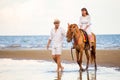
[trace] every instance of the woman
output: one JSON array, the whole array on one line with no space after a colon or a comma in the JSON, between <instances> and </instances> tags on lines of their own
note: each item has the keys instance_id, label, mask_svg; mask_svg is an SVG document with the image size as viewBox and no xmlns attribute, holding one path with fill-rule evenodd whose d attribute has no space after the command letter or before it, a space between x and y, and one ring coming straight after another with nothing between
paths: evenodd
<instances>
[{"instance_id":1,"label":"woman","mask_svg":"<svg viewBox=\"0 0 120 80\"><path fill-rule=\"evenodd\" d=\"M90 24L91 26L91 18L86 8L82 8L81 11L82 15L79 20L79 25L81 30L82 29L87 32L87 33L89 37L90 46L92 41L93 43L92 35L91 28Z\"/></svg>"}]
</instances>

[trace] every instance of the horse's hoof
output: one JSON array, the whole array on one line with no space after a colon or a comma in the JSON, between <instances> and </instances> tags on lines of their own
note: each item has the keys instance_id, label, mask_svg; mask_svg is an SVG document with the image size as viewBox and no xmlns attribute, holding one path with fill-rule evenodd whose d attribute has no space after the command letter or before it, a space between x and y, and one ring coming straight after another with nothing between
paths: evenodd
<instances>
[{"instance_id":1,"label":"horse's hoof","mask_svg":"<svg viewBox=\"0 0 120 80\"><path fill-rule=\"evenodd\" d=\"M87 69L82 69L84 68L81 69L79 70L83 72Z\"/></svg>"},{"instance_id":2,"label":"horse's hoof","mask_svg":"<svg viewBox=\"0 0 120 80\"><path fill-rule=\"evenodd\" d=\"M88 70L88 68L84 69L87 70Z\"/></svg>"},{"instance_id":3,"label":"horse's hoof","mask_svg":"<svg viewBox=\"0 0 120 80\"><path fill-rule=\"evenodd\" d=\"M95 71L97 71L97 67L95 67Z\"/></svg>"}]
</instances>

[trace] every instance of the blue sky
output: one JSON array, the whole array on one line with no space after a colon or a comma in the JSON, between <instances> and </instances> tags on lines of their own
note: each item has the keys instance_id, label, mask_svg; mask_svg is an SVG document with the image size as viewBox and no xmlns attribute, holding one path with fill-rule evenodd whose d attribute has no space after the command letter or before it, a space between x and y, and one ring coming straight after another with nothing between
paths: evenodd
<instances>
[{"instance_id":1,"label":"blue sky","mask_svg":"<svg viewBox=\"0 0 120 80\"><path fill-rule=\"evenodd\" d=\"M0 0L0 35L49 35L50 29L54 27L53 22L54 19L57 18L61 20L61 27L63 27L66 31L67 29L67 23L74 23L78 24L79 18L81 15L81 8L86 7L88 10L91 16L92 20L92 31L96 34L120 34L120 4L119 6L120 1L118 0Z\"/></svg>"}]
</instances>

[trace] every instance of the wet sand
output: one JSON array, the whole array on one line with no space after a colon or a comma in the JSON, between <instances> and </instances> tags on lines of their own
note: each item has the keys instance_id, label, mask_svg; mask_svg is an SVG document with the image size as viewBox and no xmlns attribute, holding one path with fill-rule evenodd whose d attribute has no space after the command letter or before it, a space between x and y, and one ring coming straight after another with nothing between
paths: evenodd
<instances>
[{"instance_id":1,"label":"wet sand","mask_svg":"<svg viewBox=\"0 0 120 80\"><path fill-rule=\"evenodd\" d=\"M118 68L108 67L102 67L98 66L98 70L96 71L95 72L94 67L89 67L88 71L83 72L79 71L79 68L77 64L75 63L63 63L64 69L64 71L62 72L57 72L55 71L56 67L56 64L55 63L51 61L35 60L21 60L5 59L0 59L0 80L120 80L120 71L116 70Z\"/></svg>"},{"instance_id":2,"label":"wet sand","mask_svg":"<svg viewBox=\"0 0 120 80\"><path fill-rule=\"evenodd\" d=\"M27 49L29 50L25 49L27 50L21 49L15 50L3 49L5 50L0 50L0 56L1 60L3 58L20 59L35 60L52 60L51 56L51 52L50 50L46 50L42 49L44 50L34 49ZM120 59L120 50L97 50L96 56L97 58L97 65L102 66L116 67L120 67L120 61L119 63ZM74 56L75 60L75 61L72 61L71 54L70 55L70 50L63 50L62 57L63 63L64 61L67 62L71 62L76 63L76 61L75 51L73 51ZM83 62L84 62L86 61L85 56L83 58Z\"/></svg>"},{"instance_id":3,"label":"wet sand","mask_svg":"<svg viewBox=\"0 0 120 80\"><path fill-rule=\"evenodd\" d=\"M22 50L12 50L8 49L10 50L0 50L0 80L120 80L120 50L97 50L97 65L98 63L97 71L95 71L93 66L90 66L88 70L88 71L83 72L79 71L79 67L76 62L77 61L72 61L71 55L69 50L63 50L62 58L63 62L62 64L64 67L64 71L62 72L56 72L56 65L52 60L51 56L51 52L46 50L40 50L36 49L26 50L20 49ZM85 62L85 59L84 59L83 58L84 62ZM75 55L74 53L74 57L75 59ZM85 67L84 63L83 66L84 67ZM76 51L72 52L75 53L75 52ZM85 58L85 55L84 57Z\"/></svg>"}]
</instances>

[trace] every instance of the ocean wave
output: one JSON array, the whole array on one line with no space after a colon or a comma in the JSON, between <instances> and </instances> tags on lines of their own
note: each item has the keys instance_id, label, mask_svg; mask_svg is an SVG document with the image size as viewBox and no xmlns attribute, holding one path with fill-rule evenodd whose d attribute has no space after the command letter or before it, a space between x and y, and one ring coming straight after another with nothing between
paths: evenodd
<instances>
[{"instance_id":1,"label":"ocean wave","mask_svg":"<svg viewBox=\"0 0 120 80\"><path fill-rule=\"evenodd\" d=\"M0 44L0 48L6 48L6 45L2 44Z\"/></svg>"},{"instance_id":2,"label":"ocean wave","mask_svg":"<svg viewBox=\"0 0 120 80\"><path fill-rule=\"evenodd\" d=\"M47 43L49 36L0 36L0 48L46 48ZM97 35L97 49L120 49L120 35ZM64 39L63 44L63 48L71 48L72 44L73 43L67 43L66 39Z\"/></svg>"},{"instance_id":3,"label":"ocean wave","mask_svg":"<svg viewBox=\"0 0 120 80\"><path fill-rule=\"evenodd\" d=\"M13 44L7 47L8 48L20 48L22 46L19 44Z\"/></svg>"}]
</instances>

